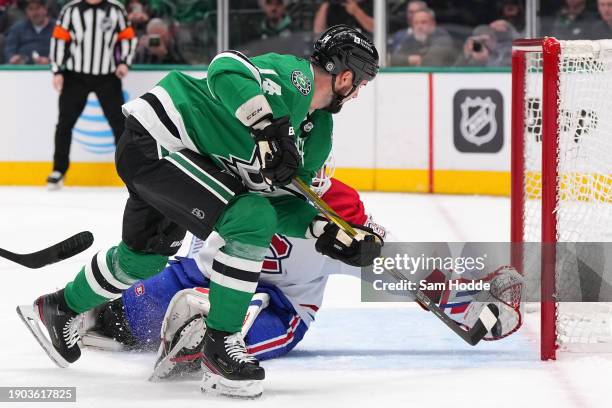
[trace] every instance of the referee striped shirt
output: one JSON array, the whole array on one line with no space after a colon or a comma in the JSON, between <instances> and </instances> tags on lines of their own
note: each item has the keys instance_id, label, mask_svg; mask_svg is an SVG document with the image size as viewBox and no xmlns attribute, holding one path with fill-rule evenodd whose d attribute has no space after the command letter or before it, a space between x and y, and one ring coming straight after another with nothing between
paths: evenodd
<instances>
[{"instance_id":1,"label":"referee striped shirt","mask_svg":"<svg viewBox=\"0 0 612 408\"><path fill-rule=\"evenodd\" d=\"M87 74L100 75L114 73L118 64L131 64L137 44L137 39L135 33L128 20L126 12L122 4L114 0L104 0L100 3L95 5L88 4L85 0L76 0L68 3L62 8L51 39L50 59L53 73L59 73L69 71Z\"/></svg>"}]
</instances>

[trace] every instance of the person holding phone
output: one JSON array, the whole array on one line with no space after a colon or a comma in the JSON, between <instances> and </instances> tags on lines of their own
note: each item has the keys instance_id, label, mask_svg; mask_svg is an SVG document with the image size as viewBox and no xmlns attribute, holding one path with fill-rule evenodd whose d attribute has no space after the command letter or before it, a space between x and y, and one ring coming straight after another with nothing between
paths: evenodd
<instances>
[{"instance_id":1,"label":"person holding phone","mask_svg":"<svg viewBox=\"0 0 612 408\"><path fill-rule=\"evenodd\" d=\"M167 22L159 18L153 18L148 23L146 29L146 34L142 36L136 53L135 62L142 64L187 64L186 60L182 55L171 32L171 28Z\"/></svg>"},{"instance_id":2,"label":"person holding phone","mask_svg":"<svg viewBox=\"0 0 612 408\"><path fill-rule=\"evenodd\" d=\"M509 66L511 55L511 34L497 31L490 25L480 25L473 30L472 35L464 42L463 53L459 57L455 63L456 66L487 66L491 67L502 66Z\"/></svg>"}]
</instances>

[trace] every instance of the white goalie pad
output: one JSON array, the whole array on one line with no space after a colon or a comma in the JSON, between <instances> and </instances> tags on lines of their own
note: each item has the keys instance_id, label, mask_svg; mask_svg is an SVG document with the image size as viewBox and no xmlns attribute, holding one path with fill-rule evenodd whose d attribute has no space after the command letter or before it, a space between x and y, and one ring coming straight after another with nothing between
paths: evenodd
<instances>
[{"instance_id":1,"label":"white goalie pad","mask_svg":"<svg viewBox=\"0 0 612 408\"><path fill-rule=\"evenodd\" d=\"M183 289L175 294L167 308L162 325L161 332L161 341L172 341L178 329L185 325L193 316L198 315L206 317L210 310L209 289L198 287L196 288Z\"/></svg>"},{"instance_id":2,"label":"white goalie pad","mask_svg":"<svg viewBox=\"0 0 612 408\"><path fill-rule=\"evenodd\" d=\"M200 357L192 351L197 348L203 339L206 328L204 321L210 310L209 289L200 287L181 290L174 295L166 311L160 332L161 340L153 373L148 381L158 381L171 377L174 369L180 362L192 362Z\"/></svg>"},{"instance_id":3,"label":"white goalie pad","mask_svg":"<svg viewBox=\"0 0 612 408\"><path fill-rule=\"evenodd\" d=\"M478 319L483 308L487 305L493 303L498 307L499 311L498 322L487 334L483 339L486 340L498 340L508 336L518 330L522 323L522 319L520 311L520 304L523 281L523 277L512 267L501 267L485 279L490 282L490 290L484 290L478 293L465 312L462 324L468 327L472 327Z\"/></svg>"}]
</instances>

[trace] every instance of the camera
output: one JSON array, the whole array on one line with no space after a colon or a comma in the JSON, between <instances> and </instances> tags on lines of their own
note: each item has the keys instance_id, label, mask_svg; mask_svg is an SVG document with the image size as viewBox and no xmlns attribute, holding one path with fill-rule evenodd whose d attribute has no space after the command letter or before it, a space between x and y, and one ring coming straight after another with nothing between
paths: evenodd
<instances>
[{"instance_id":1,"label":"camera","mask_svg":"<svg viewBox=\"0 0 612 408\"><path fill-rule=\"evenodd\" d=\"M483 45L481 41L477 40L473 40L472 45L472 50L475 52L481 52L483 48Z\"/></svg>"},{"instance_id":2,"label":"camera","mask_svg":"<svg viewBox=\"0 0 612 408\"><path fill-rule=\"evenodd\" d=\"M161 44L161 39L159 35L149 35L148 40L148 46L151 47L159 47Z\"/></svg>"}]
</instances>

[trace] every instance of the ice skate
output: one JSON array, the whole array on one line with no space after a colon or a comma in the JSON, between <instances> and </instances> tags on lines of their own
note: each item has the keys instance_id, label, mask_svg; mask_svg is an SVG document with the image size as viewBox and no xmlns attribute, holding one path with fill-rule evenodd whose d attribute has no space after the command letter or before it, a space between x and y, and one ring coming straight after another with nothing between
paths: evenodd
<instances>
[{"instance_id":1,"label":"ice skate","mask_svg":"<svg viewBox=\"0 0 612 408\"><path fill-rule=\"evenodd\" d=\"M34 302L33 306L27 305L17 307L17 312L41 346L52 360L59 366L64 368L79 359L81 353L77 342L79 338L78 329L81 322L80 316L68 308L64 299L64 292L61 290L54 293L41 296ZM42 329L41 324L46 330L46 335Z\"/></svg>"},{"instance_id":2,"label":"ice skate","mask_svg":"<svg viewBox=\"0 0 612 408\"><path fill-rule=\"evenodd\" d=\"M203 354L203 363L204 373L201 385L202 392L213 395L219 395L237 398L256 398L262 395L263 389L261 382L265 377L265 372L255 357L248 354L242 335L238 333L233 334L209 328L206 332L204 339Z\"/></svg>"},{"instance_id":3,"label":"ice skate","mask_svg":"<svg viewBox=\"0 0 612 408\"><path fill-rule=\"evenodd\" d=\"M47 181L47 189L50 191L55 191L60 189L63 187L64 179L64 174L58 171L53 171L48 177L46 181Z\"/></svg>"}]
</instances>

